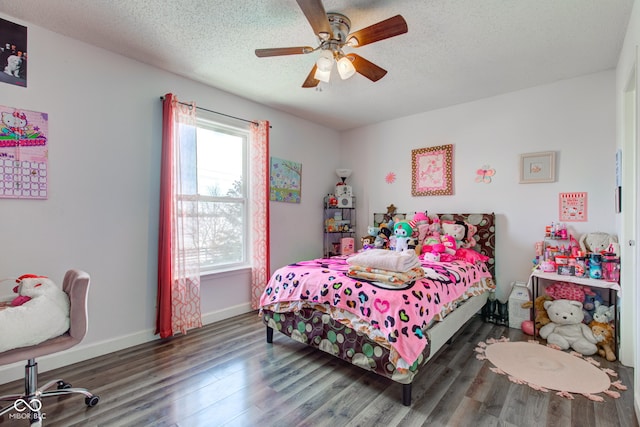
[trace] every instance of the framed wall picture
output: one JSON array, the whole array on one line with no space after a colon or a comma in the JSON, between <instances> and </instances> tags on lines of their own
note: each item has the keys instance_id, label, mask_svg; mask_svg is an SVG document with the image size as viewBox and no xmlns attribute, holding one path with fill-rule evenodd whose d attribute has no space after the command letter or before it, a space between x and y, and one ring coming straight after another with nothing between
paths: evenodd
<instances>
[{"instance_id":1,"label":"framed wall picture","mask_svg":"<svg viewBox=\"0 0 640 427\"><path fill-rule=\"evenodd\" d=\"M555 152L551 151L543 152L521 154L520 159L520 183L538 183L555 182Z\"/></svg>"},{"instance_id":2,"label":"framed wall picture","mask_svg":"<svg viewBox=\"0 0 640 427\"><path fill-rule=\"evenodd\" d=\"M571 193L559 193L559 220L562 222L567 222L571 221L582 222L587 221L587 192L573 192Z\"/></svg>"},{"instance_id":3,"label":"framed wall picture","mask_svg":"<svg viewBox=\"0 0 640 427\"><path fill-rule=\"evenodd\" d=\"M0 82L25 87L27 86L27 27L18 24L4 19L0 19Z\"/></svg>"},{"instance_id":4,"label":"framed wall picture","mask_svg":"<svg viewBox=\"0 0 640 427\"><path fill-rule=\"evenodd\" d=\"M453 195L453 144L416 149L412 150L412 196L449 195Z\"/></svg>"},{"instance_id":5,"label":"framed wall picture","mask_svg":"<svg viewBox=\"0 0 640 427\"><path fill-rule=\"evenodd\" d=\"M274 157L270 157L270 200L273 201L291 203L301 203L301 184L302 164L292 161Z\"/></svg>"}]
</instances>

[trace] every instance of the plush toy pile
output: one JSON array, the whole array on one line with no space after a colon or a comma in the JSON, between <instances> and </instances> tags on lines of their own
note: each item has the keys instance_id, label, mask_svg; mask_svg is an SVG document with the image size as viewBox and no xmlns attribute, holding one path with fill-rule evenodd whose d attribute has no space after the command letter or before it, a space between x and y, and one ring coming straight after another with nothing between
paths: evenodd
<instances>
[{"instance_id":1,"label":"plush toy pile","mask_svg":"<svg viewBox=\"0 0 640 427\"><path fill-rule=\"evenodd\" d=\"M588 287L564 282L556 282L546 287L544 294L537 297L535 301L523 304L522 308L534 308L534 321L523 321L522 326L523 332L533 336L533 323L535 322L535 328L541 337L547 339L549 343L555 344L564 349L572 348L584 355L598 354L610 361L616 360L613 341L614 333L614 305L608 306L604 304L601 296ZM571 326L567 326L566 318L560 319L558 312L565 315L571 314ZM549 313L549 307L554 307L554 314ZM555 305L551 303L559 301L565 302ZM566 333L571 336L562 337ZM551 334L551 342L547 336ZM554 317L559 320L554 321Z\"/></svg>"},{"instance_id":2,"label":"plush toy pile","mask_svg":"<svg viewBox=\"0 0 640 427\"><path fill-rule=\"evenodd\" d=\"M19 295L5 308L0 310L0 352L16 348L38 344L46 340L64 334L69 328L70 321L69 316L70 305L68 297L61 287L46 277L28 274L22 276L16 280L17 285L13 290Z\"/></svg>"}]
</instances>

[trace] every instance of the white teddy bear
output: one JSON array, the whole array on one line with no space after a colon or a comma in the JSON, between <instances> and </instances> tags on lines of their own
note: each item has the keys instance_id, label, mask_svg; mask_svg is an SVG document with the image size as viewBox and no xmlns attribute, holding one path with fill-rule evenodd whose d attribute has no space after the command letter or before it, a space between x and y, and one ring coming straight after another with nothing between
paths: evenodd
<instances>
[{"instance_id":1,"label":"white teddy bear","mask_svg":"<svg viewBox=\"0 0 640 427\"><path fill-rule=\"evenodd\" d=\"M15 348L34 345L54 337L64 334L70 328L70 320L69 316L70 306L68 295L55 283L47 277L29 275L25 275L15 281L19 284L16 288L19 295L18 299L28 300L20 305L0 309L0 353Z\"/></svg>"},{"instance_id":2,"label":"white teddy bear","mask_svg":"<svg viewBox=\"0 0 640 427\"><path fill-rule=\"evenodd\" d=\"M548 344L555 344L563 350L571 348L583 355L592 355L597 352L596 339L591 330L586 324L582 323L584 316L582 303L573 300L559 299L560 300L545 301L544 306L551 321L540 329L540 336L544 339L546 339Z\"/></svg>"}]
</instances>

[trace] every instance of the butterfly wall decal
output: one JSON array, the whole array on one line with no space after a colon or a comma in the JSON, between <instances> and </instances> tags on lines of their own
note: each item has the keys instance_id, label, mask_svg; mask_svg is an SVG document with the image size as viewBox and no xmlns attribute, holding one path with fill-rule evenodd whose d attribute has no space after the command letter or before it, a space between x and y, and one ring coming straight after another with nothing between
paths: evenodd
<instances>
[{"instance_id":1,"label":"butterfly wall decal","mask_svg":"<svg viewBox=\"0 0 640 427\"><path fill-rule=\"evenodd\" d=\"M495 175L496 172L495 169L491 169L489 165L483 165L483 167L477 170L477 177L475 178L475 182L480 183L491 183L492 179L490 178Z\"/></svg>"}]
</instances>

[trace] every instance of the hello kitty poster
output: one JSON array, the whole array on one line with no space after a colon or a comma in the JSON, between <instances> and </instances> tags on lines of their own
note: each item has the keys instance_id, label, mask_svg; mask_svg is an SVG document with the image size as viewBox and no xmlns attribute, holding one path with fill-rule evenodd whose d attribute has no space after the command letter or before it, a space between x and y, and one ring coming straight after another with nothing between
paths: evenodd
<instances>
[{"instance_id":1,"label":"hello kitty poster","mask_svg":"<svg viewBox=\"0 0 640 427\"><path fill-rule=\"evenodd\" d=\"M0 198L41 199L46 199L48 195L48 114L11 107L0 106Z\"/></svg>"}]
</instances>

